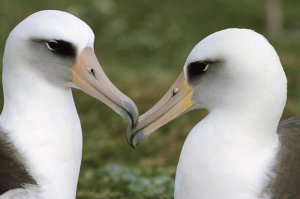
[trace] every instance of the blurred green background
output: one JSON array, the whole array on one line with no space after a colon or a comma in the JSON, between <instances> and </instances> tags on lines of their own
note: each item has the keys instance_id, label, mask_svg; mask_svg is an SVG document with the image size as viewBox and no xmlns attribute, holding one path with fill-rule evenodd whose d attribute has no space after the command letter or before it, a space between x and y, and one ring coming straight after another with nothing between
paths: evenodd
<instances>
[{"instance_id":1,"label":"blurred green background","mask_svg":"<svg viewBox=\"0 0 300 199\"><path fill-rule=\"evenodd\" d=\"M56 9L66 11L74 14L89 24L94 31L96 36L95 49L104 70L117 87L134 100L142 113L152 106L164 93L179 74L187 56L192 48L204 37L216 31L231 27L250 28L265 35L275 47L283 64L289 81L288 100L284 114L284 118L300 112L300 0L286 0L281 2L278 15L273 15L267 20L267 9L273 9L275 0L268 0L268 7L265 0L165 0L161 1L155 0L63 0L59 1L41 0L0 0L0 56L2 57L6 38L15 25L23 19L34 12L46 9ZM125 139L126 125L113 111L97 101L79 91L73 91L83 129L84 143L82 167L79 181L77 198L103 198L107 199L118 198L139 199L156 198L172 198L174 176L180 151L186 136L193 126L205 115L205 111L194 111L163 127L154 134L136 150L131 149L127 144Z\"/></svg>"}]
</instances>

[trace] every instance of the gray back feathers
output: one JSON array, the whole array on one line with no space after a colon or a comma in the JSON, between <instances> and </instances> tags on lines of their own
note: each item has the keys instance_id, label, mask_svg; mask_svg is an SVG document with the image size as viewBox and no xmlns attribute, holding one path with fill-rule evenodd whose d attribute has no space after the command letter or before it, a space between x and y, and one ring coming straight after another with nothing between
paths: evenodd
<instances>
[{"instance_id":1,"label":"gray back feathers","mask_svg":"<svg viewBox=\"0 0 300 199\"><path fill-rule=\"evenodd\" d=\"M277 159L276 163L274 164L273 171L276 175L270 182L266 188L266 192L272 196L272 199L300 199L300 116L294 116L280 123L278 127L278 134L281 145L276 159Z\"/></svg>"}]
</instances>

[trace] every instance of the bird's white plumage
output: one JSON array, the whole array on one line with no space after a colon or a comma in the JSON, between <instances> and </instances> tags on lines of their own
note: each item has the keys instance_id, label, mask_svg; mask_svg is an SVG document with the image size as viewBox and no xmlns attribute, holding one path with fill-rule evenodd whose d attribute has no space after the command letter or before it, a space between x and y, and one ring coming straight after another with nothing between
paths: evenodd
<instances>
[{"instance_id":1,"label":"bird's white plumage","mask_svg":"<svg viewBox=\"0 0 300 199\"><path fill-rule=\"evenodd\" d=\"M195 61L207 60L216 61L198 81L193 87L193 102L201 108L206 108L209 112L207 117L196 125L190 133L184 144L180 157L176 175L175 192L175 199L242 199L255 199L260 198L260 193L268 181L270 175L273 175L270 170L274 163L275 156L279 147L276 131L286 100L286 91L287 81L278 56L274 49L263 36L250 30L240 29L229 29L212 34L201 41L192 51L187 59L184 70L186 74L188 64Z\"/></svg>"},{"instance_id":2,"label":"bird's white plumage","mask_svg":"<svg viewBox=\"0 0 300 199\"><path fill-rule=\"evenodd\" d=\"M86 47L93 47L94 35L89 26L79 19L67 13L58 11L41 11L30 16L22 22L13 30L6 43L3 65L4 108L0 118L0 125L2 126L15 147L23 158L30 173L37 182L38 187L30 187L26 190L12 190L2 196L3 199L11 199L24 197L27 199L74 199L75 197L81 159L82 149L82 140L81 127L73 99L70 86L71 82L70 69L68 63L45 54L46 51L41 47L35 45L32 39L54 39L70 41L75 45L78 51Z\"/></svg>"},{"instance_id":3,"label":"bird's white plumage","mask_svg":"<svg viewBox=\"0 0 300 199\"><path fill-rule=\"evenodd\" d=\"M36 199L41 198L41 193L38 187L34 185L25 185L25 189L21 188L15 189L10 190L6 192L0 196L0 199Z\"/></svg>"}]
</instances>

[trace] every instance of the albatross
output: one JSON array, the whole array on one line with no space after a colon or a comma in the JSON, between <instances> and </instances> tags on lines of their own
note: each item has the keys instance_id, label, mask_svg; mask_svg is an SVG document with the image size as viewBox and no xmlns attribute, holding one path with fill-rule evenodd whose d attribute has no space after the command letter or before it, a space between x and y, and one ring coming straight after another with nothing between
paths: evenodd
<instances>
[{"instance_id":1,"label":"albatross","mask_svg":"<svg viewBox=\"0 0 300 199\"><path fill-rule=\"evenodd\" d=\"M82 151L82 132L79 119L73 99L71 88L78 88L106 104L128 121L129 125L134 126L137 121L137 109L134 103L111 83L103 71L95 55L93 46L94 42L94 35L92 30L85 22L70 14L60 11L48 10L34 13L15 27L8 37L5 48L3 60L3 80L4 106L0 118L0 199L75 199L80 166Z\"/></svg>"},{"instance_id":2,"label":"albatross","mask_svg":"<svg viewBox=\"0 0 300 199\"><path fill-rule=\"evenodd\" d=\"M139 118L138 125L127 134L129 143L135 147L158 128L184 113L194 109L208 109L208 115L197 124L191 131L185 141L182 149L176 173L175 186L175 199L276 199L293 199L300 198L300 116L296 116L280 122L287 96L287 80L279 58L275 50L265 37L251 30L245 29L227 29L210 35L198 43L190 53L184 65L183 72L162 99L148 111Z\"/></svg>"}]
</instances>

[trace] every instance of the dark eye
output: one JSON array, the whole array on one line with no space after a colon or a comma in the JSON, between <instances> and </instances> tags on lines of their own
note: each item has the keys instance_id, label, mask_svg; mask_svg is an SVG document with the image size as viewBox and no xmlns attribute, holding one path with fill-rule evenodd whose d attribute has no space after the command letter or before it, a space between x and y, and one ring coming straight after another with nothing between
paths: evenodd
<instances>
[{"instance_id":1,"label":"dark eye","mask_svg":"<svg viewBox=\"0 0 300 199\"><path fill-rule=\"evenodd\" d=\"M68 57L75 58L76 54L76 50L74 46L70 43L62 40L49 40L51 41L46 41L45 43L48 49L52 51L54 53L63 57Z\"/></svg>"},{"instance_id":2,"label":"dark eye","mask_svg":"<svg viewBox=\"0 0 300 199\"><path fill-rule=\"evenodd\" d=\"M201 61L196 61L198 62L194 62L188 65L187 72L187 74L189 81L193 81L193 80L197 79L205 73L209 66L209 62Z\"/></svg>"}]
</instances>

